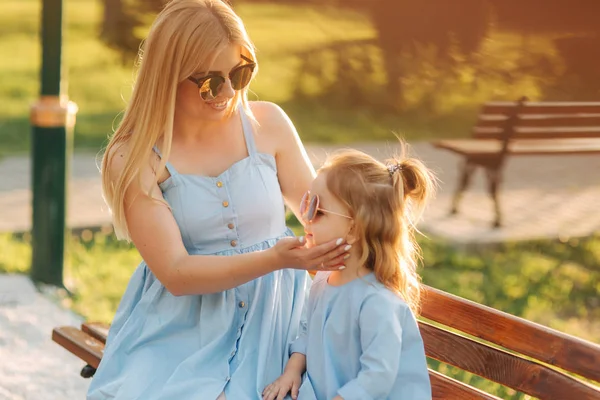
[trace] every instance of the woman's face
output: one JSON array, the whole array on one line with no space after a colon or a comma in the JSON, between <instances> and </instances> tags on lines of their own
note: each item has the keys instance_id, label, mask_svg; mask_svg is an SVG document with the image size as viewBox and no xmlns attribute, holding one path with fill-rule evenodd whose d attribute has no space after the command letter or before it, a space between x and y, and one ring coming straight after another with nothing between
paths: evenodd
<instances>
[{"instance_id":1,"label":"woman's face","mask_svg":"<svg viewBox=\"0 0 600 400\"><path fill-rule=\"evenodd\" d=\"M218 54L211 68L211 71L198 71L191 76L196 79L205 77L208 75L220 75L226 78L220 90L214 99L209 100L205 100L201 98L197 84L188 79L182 82L178 87L176 103L177 111L183 113L192 118L213 121L217 121L223 119L232 105L233 98L236 92L232 87L229 77L229 72L234 68L244 63L241 57L241 47L236 45L230 45Z\"/></svg>"}]
</instances>

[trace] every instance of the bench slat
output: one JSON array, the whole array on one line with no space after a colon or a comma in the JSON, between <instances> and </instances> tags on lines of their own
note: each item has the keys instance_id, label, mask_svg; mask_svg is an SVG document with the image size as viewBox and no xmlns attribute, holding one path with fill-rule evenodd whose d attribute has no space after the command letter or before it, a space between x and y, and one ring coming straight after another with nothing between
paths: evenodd
<instances>
[{"instance_id":1,"label":"bench slat","mask_svg":"<svg viewBox=\"0 0 600 400\"><path fill-rule=\"evenodd\" d=\"M502 400L501 399L485 392L435 371L429 369L429 373L432 389L432 399L435 400Z\"/></svg>"},{"instance_id":2,"label":"bench slat","mask_svg":"<svg viewBox=\"0 0 600 400\"><path fill-rule=\"evenodd\" d=\"M568 113L600 113L600 102L525 102L521 113L526 114ZM488 102L483 105L482 110L482 114L508 114L517 106L517 102L512 102L508 101L504 102L500 101Z\"/></svg>"},{"instance_id":3,"label":"bench slat","mask_svg":"<svg viewBox=\"0 0 600 400\"><path fill-rule=\"evenodd\" d=\"M81 326L81 330L96 339L105 344L108 333L110 326L107 324L96 322L84 322Z\"/></svg>"},{"instance_id":4,"label":"bench slat","mask_svg":"<svg viewBox=\"0 0 600 400\"><path fill-rule=\"evenodd\" d=\"M511 140L508 145L508 153L512 155L569 155L592 154L600 153L600 138L575 138L571 139L540 139L536 140L520 139ZM432 142L433 147L446 149L465 156L488 156L500 153L502 146L502 142L498 140L468 139L458 139L454 140L443 140Z\"/></svg>"},{"instance_id":5,"label":"bench slat","mask_svg":"<svg viewBox=\"0 0 600 400\"><path fill-rule=\"evenodd\" d=\"M526 359L437 327L424 322L419 322L420 328L425 344L426 352L428 356L470 372L503 385L538 398L550 400L562 400L567 398L582 399L589 399L600 398L600 390L553 369Z\"/></svg>"},{"instance_id":6,"label":"bench slat","mask_svg":"<svg viewBox=\"0 0 600 400\"><path fill-rule=\"evenodd\" d=\"M526 320L427 286L425 286L421 316L506 348L524 355L595 381L600 382L600 346Z\"/></svg>"},{"instance_id":7,"label":"bench slat","mask_svg":"<svg viewBox=\"0 0 600 400\"><path fill-rule=\"evenodd\" d=\"M97 369L103 354L104 344L95 338L74 327L65 326L63 327L54 328L52 334L52 340L60 345L93 367Z\"/></svg>"},{"instance_id":8,"label":"bench slat","mask_svg":"<svg viewBox=\"0 0 600 400\"><path fill-rule=\"evenodd\" d=\"M511 138L516 139L545 139L568 138L600 138L600 126L596 127L517 127L514 132ZM488 127L473 128L473 138L484 139L503 139L503 132L502 128Z\"/></svg>"},{"instance_id":9,"label":"bench slat","mask_svg":"<svg viewBox=\"0 0 600 400\"><path fill-rule=\"evenodd\" d=\"M519 114L519 117L513 126L518 127L600 127L600 114L565 114L547 115L535 114L531 115L527 114ZM485 114L479 116L478 120L475 126L477 128L488 127L504 128L508 117L504 115L491 115Z\"/></svg>"}]
</instances>

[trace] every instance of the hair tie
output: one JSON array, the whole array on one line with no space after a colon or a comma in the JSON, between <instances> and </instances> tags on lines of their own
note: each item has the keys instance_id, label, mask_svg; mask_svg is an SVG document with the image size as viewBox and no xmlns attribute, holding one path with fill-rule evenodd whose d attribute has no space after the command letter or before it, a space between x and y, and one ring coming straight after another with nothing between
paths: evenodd
<instances>
[{"instance_id":1,"label":"hair tie","mask_svg":"<svg viewBox=\"0 0 600 400\"><path fill-rule=\"evenodd\" d=\"M390 177L393 177L393 174L397 171L402 170L402 167L399 162L394 164L389 164L387 167Z\"/></svg>"}]
</instances>

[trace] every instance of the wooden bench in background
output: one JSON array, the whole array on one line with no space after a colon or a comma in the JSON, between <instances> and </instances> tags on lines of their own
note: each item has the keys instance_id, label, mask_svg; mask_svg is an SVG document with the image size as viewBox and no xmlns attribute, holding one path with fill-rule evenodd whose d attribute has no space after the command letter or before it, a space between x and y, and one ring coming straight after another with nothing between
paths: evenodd
<instances>
[{"instance_id":1,"label":"wooden bench in background","mask_svg":"<svg viewBox=\"0 0 600 400\"><path fill-rule=\"evenodd\" d=\"M525 97L516 102L491 102L484 104L472 133L472 137L468 139L455 139L433 141L435 147L448 150L457 154L463 158L463 165L458 184L452 203L451 213L456 215L462 194L466 190L477 167L481 167L485 170L488 181L488 191L494 202L495 212L494 227L499 227L502 223L498 192L502 179L502 171L508 156L532 155L545 156L600 154L600 102L527 102Z\"/></svg>"},{"instance_id":2,"label":"wooden bench in background","mask_svg":"<svg viewBox=\"0 0 600 400\"><path fill-rule=\"evenodd\" d=\"M453 366L543 400L600 400L600 346L511 315L426 286L422 310L423 320L419 322L428 357ZM82 376L87 378L93 375L100 362L109 326L101 324L84 323L80 329L68 326L55 328L52 333L53 340L87 363L81 372ZM435 371L430 371L434 399L456 400L497 399L499 398Z\"/></svg>"}]
</instances>

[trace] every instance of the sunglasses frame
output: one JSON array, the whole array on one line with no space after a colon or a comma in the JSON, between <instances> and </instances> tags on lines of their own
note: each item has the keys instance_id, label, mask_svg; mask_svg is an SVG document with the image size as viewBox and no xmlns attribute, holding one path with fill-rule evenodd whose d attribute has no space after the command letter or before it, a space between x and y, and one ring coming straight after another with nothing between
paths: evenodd
<instances>
[{"instance_id":1,"label":"sunglasses frame","mask_svg":"<svg viewBox=\"0 0 600 400\"><path fill-rule=\"evenodd\" d=\"M247 63L235 67L227 74L227 78L220 74L212 73L206 76L199 78L195 78L191 76L186 78L197 85L200 97L205 101L214 100L222 89L221 85L225 82L228 77L230 81L233 81L232 78L235 73L242 69L250 69L252 75L256 66L255 62L249 58L244 56L245 55L240 55L243 61ZM223 80L220 84L221 88L218 88L216 95L212 95L212 89L205 92L200 91L204 85L208 80L214 78L219 78ZM246 84L238 88L234 88L234 90L241 90L249 84L251 80L251 77ZM205 97L202 93L208 93L211 97Z\"/></svg>"},{"instance_id":2,"label":"sunglasses frame","mask_svg":"<svg viewBox=\"0 0 600 400\"><path fill-rule=\"evenodd\" d=\"M324 209L320 207L320 199L318 195L310 195L310 191L307 191L303 196L301 201L300 210L302 220L307 223L311 223L315 219L317 211L323 212L353 220L353 218L349 216L332 211ZM313 209L311 206L314 200L316 203L310 219L305 216L308 214L309 210Z\"/></svg>"}]
</instances>

